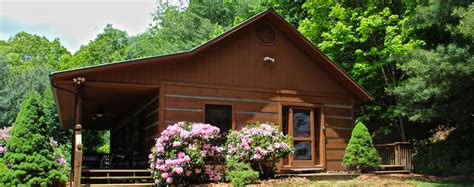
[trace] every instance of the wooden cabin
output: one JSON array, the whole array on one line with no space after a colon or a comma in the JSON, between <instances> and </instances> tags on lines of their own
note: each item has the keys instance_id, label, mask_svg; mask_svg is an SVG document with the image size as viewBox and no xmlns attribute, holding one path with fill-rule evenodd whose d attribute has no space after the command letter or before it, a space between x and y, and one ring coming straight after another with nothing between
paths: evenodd
<instances>
[{"instance_id":1,"label":"wooden cabin","mask_svg":"<svg viewBox=\"0 0 474 187\"><path fill-rule=\"evenodd\" d=\"M281 162L279 166L280 171L304 169L321 169L329 171L342 170L341 162L354 124L354 107L357 103L372 100L371 96L350 77L273 10L269 9L257 15L202 45L189 51L174 54L131 60L52 73L50 78L63 128L76 129L73 145L74 152L74 167L80 172L82 161L79 153L82 149L80 135L82 129L101 130L111 130L111 155L124 155L127 159L122 168L146 169L150 148L154 145L155 139L166 126L181 121L210 123L221 128L222 133L232 129L240 129L245 123L260 122L271 122L279 125L283 132L293 136L296 151L294 156Z\"/></svg>"}]
</instances>

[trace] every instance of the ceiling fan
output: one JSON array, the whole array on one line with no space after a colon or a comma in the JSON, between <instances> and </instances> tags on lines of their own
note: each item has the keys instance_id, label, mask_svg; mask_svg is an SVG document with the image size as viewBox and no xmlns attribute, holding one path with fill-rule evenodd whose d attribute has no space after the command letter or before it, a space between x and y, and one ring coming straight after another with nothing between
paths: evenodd
<instances>
[{"instance_id":1,"label":"ceiling fan","mask_svg":"<svg viewBox=\"0 0 474 187\"><path fill-rule=\"evenodd\" d=\"M95 120L107 117L118 118L119 118L119 115L109 112L106 112L104 109L104 105L99 105L99 110L95 113L91 114L91 119L94 120Z\"/></svg>"}]
</instances>

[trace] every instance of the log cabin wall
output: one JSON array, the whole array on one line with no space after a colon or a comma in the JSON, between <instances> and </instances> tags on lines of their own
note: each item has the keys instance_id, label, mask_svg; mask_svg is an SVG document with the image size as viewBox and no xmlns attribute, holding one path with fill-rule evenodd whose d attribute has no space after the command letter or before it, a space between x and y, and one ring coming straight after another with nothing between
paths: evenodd
<instances>
[{"instance_id":1,"label":"log cabin wall","mask_svg":"<svg viewBox=\"0 0 474 187\"><path fill-rule=\"evenodd\" d=\"M201 86L193 84L168 82L162 85L161 89L164 89L164 103L163 120L166 125L172 124L179 121L200 122L204 122L205 104L217 104L232 105L233 109L233 122L234 129L241 129L246 123L265 122L271 122L277 124L281 124L281 106L297 106L307 104L319 104L324 113L325 131L326 162L327 170L342 170L342 160L345 149L349 140L353 125L352 115L353 111L352 99L349 97L332 97L312 95L305 95L274 93L268 90L256 90L214 86Z\"/></svg>"},{"instance_id":2,"label":"log cabin wall","mask_svg":"<svg viewBox=\"0 0 474 187\"><path fill-rule=\"evenodd\" d=\"M158 130L159 117L158 113L159 107L159 97L154 97L146 103L136 110L132 111L128 117L116 128L111 131L111 151L112 155L123 155L127 156L126 163L120 163L125 165L128 164L133 168L142 168L147 166L148 162L148 155L155 142L154 138L156 137Z\"/></svg>"}]
</instances>

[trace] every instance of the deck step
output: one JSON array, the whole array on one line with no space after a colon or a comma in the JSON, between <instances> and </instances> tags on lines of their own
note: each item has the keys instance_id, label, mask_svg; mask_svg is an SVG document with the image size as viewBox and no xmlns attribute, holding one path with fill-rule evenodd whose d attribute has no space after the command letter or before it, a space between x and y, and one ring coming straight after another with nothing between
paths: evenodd
<instances>
[{"instance_id":1,"label":"deck step","mask_svg":"<svg viewBox=\"0 0 474 187\"><path fill-rule=\"evenodd\" d=\"M380 168L385 168L389 169L390 167L390 169L397 168L404 168L404 166L402 165L380 165Z\"/></svg>"},{"instance_id":2,"label":"deck step","mask_svg":"<svg viewBox=\"0 0 474 187\"><path fill-rule=\"evenodd\" d=\"M323 168L295 168L293 169L289 169L290 172L311 172L322 171L325 169Z\"/></svg>"},{"instance_id":3,"label":"deck step","mask_svg":"<svg viewBox=\"0 0 474 187\"><path fill-rule=\"evenodd\" d=\"M81 183L88 185L107 185L112 183L112 186L121 185L134 185L149 184L153 182L153 179L149 170L143 169L84 169L82 172Z\"/></svg>"},{"instance_id":4,"label":"deck step","mask_svg":"<svg viewBox=\"0 0 474 187\"><path fill-rule=\"evenodd\" d=\"M85 169L84 168L83 173L150 173L150 171L149 170L131 169Z\"/></svg>"},{"instance_id":5,"label":"deck step","mask_svg":"<svg viewBox=\"0 0 474 187\"><path fill-rule=\"evenodd\" d=\"M378 174L389 174L404 173L410 173L413 171L409 170L387 170L385 171L374 171L371 173Z\"/></svg>"},{"instance_id":6,"label":"deck step","mask_svg":"<svg viewBox=\"0 0 474 187\"><path fill-rule=\"evenodd\" d=\"M122 184L118 183L116 184L82 184L81 187L112 187L153 187L156 185L153 183L146 183L130 184L126 183Z\"/></svg>"},{"instance_id":7,"label":"deck step","mask_svg":"<svg viewBox=\"0 0 474 187\"><path fill-rule=\"evenodd\" d=\"M81 177L82 179L95 180L133 180L148 179L152 179L152 177L150 176L84 176L86 177Z\"/></svg>"}]
</instances>

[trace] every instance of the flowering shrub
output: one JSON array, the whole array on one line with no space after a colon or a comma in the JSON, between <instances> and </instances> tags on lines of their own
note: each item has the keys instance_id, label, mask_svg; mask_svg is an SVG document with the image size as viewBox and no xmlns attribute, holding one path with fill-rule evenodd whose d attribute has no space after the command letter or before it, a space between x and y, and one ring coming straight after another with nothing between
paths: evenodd
<instances>
[{"instance_id":1,"label":"flowering shrub","mask_svg":"<svg viewBox=\"0 0 474 187\"><path fill-rule=\"evenodd\" d=\"M156 145L152 148L152 152L149 156L150 164L150 169L154 178L156 183L163 185L177 183L183 184L210 181L219 181L221 177L214 166L205 165L205 163L218 158L224 150L217 146L212 144L219 136L219 128L208 124L180 122L179 123L169 126L162 132L160 137L156 139Z\"/></svg>"},{"instance_id":2,"label":"flowering shrub","mask_svg":"<svg viewBox=\"0 0 474 187\"><path fill-rule=\"evenodd\" d=\"M250 162L254 167L259 169L264 176L268 176L267 172L263 170L262 165L270 162L274 163L280 159L288 156L294 152L293 143L292 145L291 137L282 133L276 126L266 123L258 123L254 124L249 124L240 131L233 131L227 136L226 149L227 158L234 159L238 161Z\"/></svg>"},{"instance_id":3,"label":"flowering shrub","mask_svg":"<svg viewBox=\"0 0 474 187\"><path fill-rule=\"evenodd\" d=\"M62 167L66 167L67 166L67 162L62 153L61 150L57 149L59 148L57 141L50 137L50 146L53 151L53 157L56 162Z\"/></svg>"},{"instance_id":4,"label":"flowering shrub","mask_svg":"<svg viewBox=\"0 0 474 187\"><path fill-rule=\"evenodd\" d=\"M2 155L7 151L6 147L6 143L10 136L10 133L11 127L4 127L0 129L0 155Z\"/></svg>"}]
</instances>

